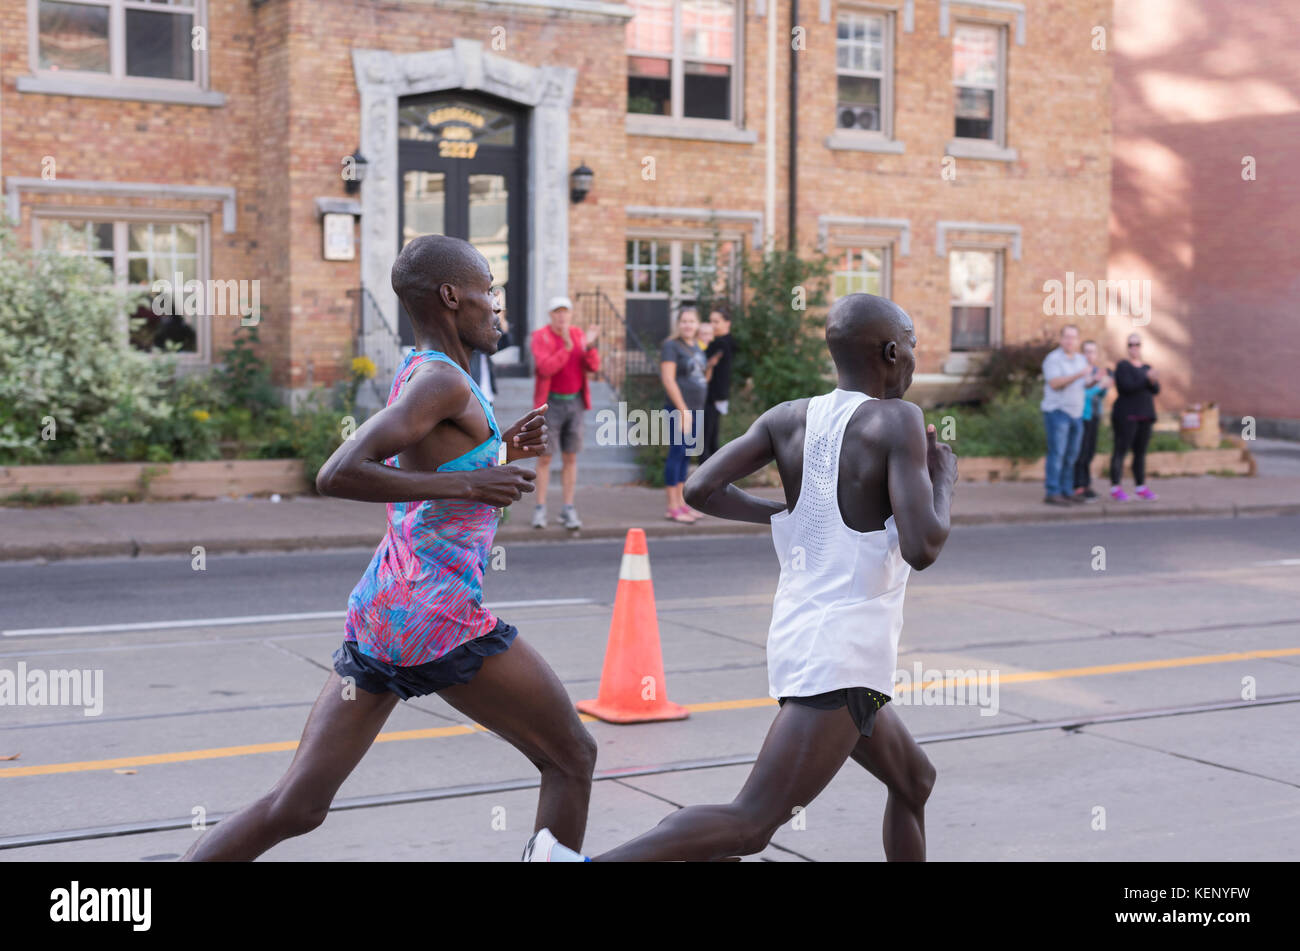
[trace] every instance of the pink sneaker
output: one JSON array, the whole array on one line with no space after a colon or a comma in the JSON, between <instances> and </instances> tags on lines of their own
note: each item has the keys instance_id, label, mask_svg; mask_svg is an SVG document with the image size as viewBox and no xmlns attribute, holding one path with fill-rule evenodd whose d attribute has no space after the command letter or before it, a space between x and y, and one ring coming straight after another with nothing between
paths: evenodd
<instances>
[{"instance_id":1,"label":"pink sneaker","mask_svg":"<svg viewBox=\"0 0 1300 951\"><path fill-rule=\"evenodd\" d=\"M1112 487L1110 495L1111 495L1112 500L1122 502L1131 501L1131 496L1128 495L1122 487L1117 485Z\"/></svg>"},{"instance_id":2,"label":"pink sneaker","mask_svg":"<svg viewBox=\"0 0 1300 951\"><path fill-rule=\"evenodd\" d=\"M1141 499L1149 501L1154 501L1158 499L1157 494L1145 486L1140 486L1135 490L1135 494Z\"/></svg>"}]
</instances>

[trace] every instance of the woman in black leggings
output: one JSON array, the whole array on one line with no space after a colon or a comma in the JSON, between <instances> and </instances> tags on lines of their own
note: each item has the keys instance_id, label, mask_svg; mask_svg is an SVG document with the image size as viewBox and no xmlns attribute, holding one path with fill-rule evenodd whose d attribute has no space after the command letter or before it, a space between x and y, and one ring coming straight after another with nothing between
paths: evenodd
<instances>
[{"instance_id":1,"label":"woman in black leggings","mask_svg":"<svg viewBox=\"0 0 1300 951\"><path fill-rule=\"evenodd\" d=\"M1134 493L1141 499L1154 501L1158 496L1145 485L1145 456L1155 418L1153 395L1159 392L1158 372L1142 361L1140 336L1133 334L1128 338L1126 359L1120 361L1113 374L1117 395L1112 411L1112 423L1114 434L1114 449L1111 462L1112 499L1116 501L1128 501L1132 498L1123 490L1122 483L1124 457L1131 448L1133 455L1133 471L1137 485Z\"/></svg>"}]
</instances>

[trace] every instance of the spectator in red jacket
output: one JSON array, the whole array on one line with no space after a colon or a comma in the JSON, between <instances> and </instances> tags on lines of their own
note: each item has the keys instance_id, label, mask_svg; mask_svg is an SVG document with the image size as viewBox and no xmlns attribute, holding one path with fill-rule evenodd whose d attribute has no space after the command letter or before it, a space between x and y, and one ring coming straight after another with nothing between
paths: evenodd
<instances>
[{"instance_id":1,"label":"spectator in red jacket","mask_svg":"<svg viewBox=\"0 0 1300 951\"><path fill-rule=\"evenodd\" d=\"M577 473L577 456L582 446L583 414L591 405L587 373L599 371L599 352L596 348L598 326L589 327L586 334L571 323L572 305L568 297L554 297L548 305L550 324L534 332L530 339L536 376L533 406L548 405L545 415L551 447L559 442L562 458L562 484L563 508L558 520L568 529L575 530L582 527L574 505ZM546 494L549 487L550 456L541 456L538 463L536 485L538 503L531 522L534 528L544 528L546 524Z\"/></svg>"}]
</instances>

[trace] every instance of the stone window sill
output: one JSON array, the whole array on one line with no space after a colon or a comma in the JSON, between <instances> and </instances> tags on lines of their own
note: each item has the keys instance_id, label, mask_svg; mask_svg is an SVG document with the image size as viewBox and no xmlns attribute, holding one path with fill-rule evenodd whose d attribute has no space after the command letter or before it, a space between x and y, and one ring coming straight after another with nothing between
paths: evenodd
<instances>
[{"instance_id":1,"label":"stone window sill","mask_svg":"<svg viewBox=\"0 0 1300 951\"><path fill-rule=\"evenodd\" d=\"M851 130L836 130L829 135L825 141L826 147L830 149L896 154L903 154L905 150L903 141L885 138L878 134L865 134Z\"/></svg>"},{"instance_id":2,"label":"stone window sill","mask_svg":"<svg viewBox=\"0 0 1300 951\"><path fill-rule=\"evenodd\" d=\"M757 142L757 133L753 130L741 129L727 122L719 120L675 120L659 116L653 116L637 113L628 113L625 130L628 135L638 135L744 144L753 144Z\"/></svg>"},{"instance_id":3,"label":"stone window sill","mask_svg":"<svg viewBox=\"0 0 1300 951\"><path fill-rule=\"evenodd\" d=\"M142 101L211 107L219 107L225 104L226 98L223 93L180 84L175 87L126 84L66 77L36 76L21 76L16 79L18 92L109 99L128 101Z\"/></svg>"},{"instance_id":4,"label":"stone window sill","mask_svg":"<svg viewBox=\"0 0 1300 951\"><path fill-rule=\"evenodd\" d=\"M1018 158L1017 149L1000 147L993 143L981 140L961 139L953 139L946 146L945 154L956 157L1007 162L1015 162Z\"/></svg>"}]
</instances>

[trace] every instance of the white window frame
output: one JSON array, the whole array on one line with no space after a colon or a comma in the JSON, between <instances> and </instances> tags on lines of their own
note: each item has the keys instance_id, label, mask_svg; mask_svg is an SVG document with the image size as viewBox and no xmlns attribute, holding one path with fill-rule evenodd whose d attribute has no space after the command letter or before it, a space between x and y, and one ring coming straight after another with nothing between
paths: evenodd
<instances>
[{"instance_id":1,"label":"white window frame","mask_svg":"<svg viewBox=\"0 0 1300 951\"><path fill-rule=\"evenodd\" d=\"M950 354L972 354L983 353L1001 346L1003 341L1005 268L1006 246L1002 244L973 241L964 241L949 244L945 258L945 263L948 269L946 279L949 290L948 316L949 320L948 346ZM951 295L951 254L960 251L982 251L994 254L994 298L990 315L988 343L986 347L961 350L952 350L952 310L954 306L969 306L952 300Z\"/></svg>"},{"instance_id":2,"label":"white window frame","mask_svg":"<svg viewBox=\"0 0 1300 951\"><path fill-rule=\"evenodd\" d=\"M19 91L129 99L184 102L202 105L221 105L225 97L209 93L209 49L192 50L194 58L192 80L131 76L126 74L126 13L127 9L174 13L191 13L193 27L203 28L210 48L211 36L208 27L208 0L194 0L174 6L148 3L137 0L62 0L66 2L109 9L109 71L105 73L66 69L52 70L40 68L39 0L28 0L28 52L30 76L19 77Z\"/></svg>"},{"instance_id":3,"label":"white window frame","mask_svg":"<svg viewBox=\"0 0 1300 951\"><path fill-rule=\"evenodd\" d=\"M660 263L657 250L651 249L651 263L647 266L625 263L624 267L625 275L624 285L626 298L639 299L662 299L671 296L671 287L667 290L656 289L649 291L637 291L626 288L626 273L645 270L650 272L652 281ZM669 239L652 236L628 234L625 238L625 242L657 244ZM673 271L672 256L674 252L670 244L669 281L671 285Z\"/></svg>"},{"instance_id":4,"label":"white window frame","mask_svg":"<svg viewBox=\"0 0 1300 951\"><path fill-rule=\"evenodd\" d=\"M861 252L865 250L879 252L881 259L880 297L892 298L893 242L879 237L871 237L856 239L850 236L835 236L830 243L830 252L833 257L838 257L846 251ZM831 302L838 298L834 297L834 277L841 274L849 275L866 273L859 271L844 271L834 268L831 274Z\"/></svg>"},{"instance_id":5,"label":"white window frame","mask_svg":"<svg viewBox=\"0 0 1300 951\"><path fill-rule=\"evenodd\" d=\"M954 44L959 26L971 26L994 31L997 38L997 79L994 87L965 84L958 84L954 76L950 81L953 92L952 132L951 141L954 146L978 149L1006 150L1006 119L1007 49L1008 29L1006 24L978 19L960 18L952 32ZM955 92L960 88L994 89L993 101L994 117L992 139L961 137L956 136Z\"/></svg>"},{"instance_id":6,"label":"white window frame","mask_svg":"<svg viewBox=\"0 0 1300 951\"><path fill-rule=\"evenodd\" d=\"M123 291L131 287L128 277L128 224L141 222L194 224L197 229L195 278L206 288L210 277L210 221L206 216L174 211L151 211L147 209L126 209L118 207L76 207L52 206L33 209L31 226L32 248L39 250L42 245L42 222L50 220L112 222L114 229L114 286ZM181 352L173 355L182 369L211 364L211 316L204 314L191 316L196 335L196 350L191 353ZM130 346L127 313L121 313L120 328L124 345ZM160 357L166 355L157 351L147 351L151 356Z\"/></svg>"},{"instance_id":7,"label":"white window frame","mask_svg":"<svg viewBox=\"0 0 1300 951\"><path fill-rule=\"evenodd\" d=\"M625 234L625 241L652 241L669 243L669 289L650 292L625 290L625 298L631 300L667 300L669 305L670 333L675 334L680 309L689 295L684 293L682 278L683 248L689 244L713 244L715 233L678 229L629 229ZM735 247L735 256L733 262L733 289L736 299L731 302L733 307L739 303L742 276L740 262L745 251L744 236L739 232L720 232L715 236L719 243L731 242Z\"/></svg>"},{"instance_id":8,"label":"white window frame","mask_svg":"<svg viewBox=\"0 0 1300 951\"><path fill-rule=\"evenodd\" d=\"M743 129L744 41L746 6L745 0L733 0L733 56L729 59L685 55L682 46L682 0L672 0L673 19L672 32L672 54L667 57L658 52L645 52L624 46L624 77L630 75L627 60L632 57L670 60L670 114L666 116L627 112L629 131L634 134L662 134L675 131L679 137L691 137L736 139L735 132ZM687 59L694 63L726 65L731 68L730 119L711 119L684 116L685 75L684 64Z\"/></svg>"},{"instance_id":9,"label":"white window frame","mask_svg":"<svg viewBox=\"0 0 1300 951\"><path fill-rule=\"evenodd\" d=\"M894 96L895 74L894 58L895 10L863 4L846 4L839 9L835 17L836 43L836 114L833 128L835 137L847 139L854 138L890 142L894 140ZM838 67L838 31L841 20L847 16L855 16L868 18L877 17L882 21L882 66L879 75L871 72ZM881 82L880 106L881 117L880 130L841 129L838 124L838 80L841 75L868 78L879 78Z\"/></svg>"}]
</instances>

